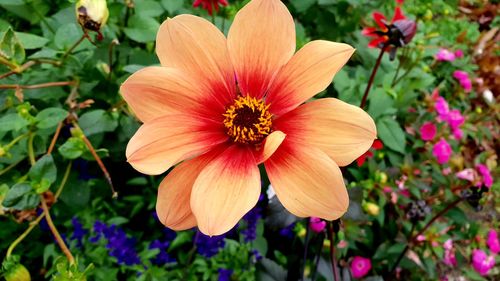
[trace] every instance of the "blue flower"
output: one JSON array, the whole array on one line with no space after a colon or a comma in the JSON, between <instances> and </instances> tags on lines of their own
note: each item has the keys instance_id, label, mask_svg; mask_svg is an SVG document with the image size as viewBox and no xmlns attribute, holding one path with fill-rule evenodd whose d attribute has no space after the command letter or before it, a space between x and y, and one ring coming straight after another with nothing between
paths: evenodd
<instances>
[{"instance_id":1,"label":"blue flower","mask_svg":"<svg viewBox=\"0 0 500 281\"><path fill-rule=\"evenodd\" d=\"M295 223L293 223L280 230L279 233L280 235L286 237L290 239L293 238L294 234L293 230L295 226Z\"/></svg>"},{"instance_id":2,"label":"blue flower","mask_svg":"<svg viewBox=\"0 0 500 281\"><path fill-rule=\"evenodd\" d=\"M233 272L234 271L230 269L226 269L220 268L218 271L219 274L218 281L229 281L231 280L231 276Z\"/></svg>"},{"instance_id":3,"label":"blue flower","mask_svg":"<svg viewBox=\"0 0 500 281\"><path fill-rule=\"evenodd\" d=\"M84 228L80 221L79 221L77 217L73 217L71 220L74 230L72 235L71 235L70 239L78 241L77 242L77 246L81 248L82 246L83 248L83 240L84 236L88 234L88 230Z\"/></svg>"},{"instance_id":4,"label":"blue flower","mask_svg":"<svg viewBox=\"0 0 500 281\"><path fill-rule=\"evenodd\" d=\"M195 238L195 243L198 253L206 257L211 257L215 255L219 252L219 250L225 246L225 240L224 242L225 235L214 236L210 237L198 231L197 232Z\"/></svg>"},{"instance_id":5,"label":"blue flower","mask_svg":"<svg viewBox=\"0 0 500 281\"><path fill-rule=\"evenodd\" d=\"M167 241L162 242L159 240L153 240L149 246L149 249L159 249L160 251L152 260L151 258L151 262L156 265L163 265L167 263L177 262L175 258L170 256L167 252L169 246L171 241L165 240Z\"/></svg>"}]
</instances>

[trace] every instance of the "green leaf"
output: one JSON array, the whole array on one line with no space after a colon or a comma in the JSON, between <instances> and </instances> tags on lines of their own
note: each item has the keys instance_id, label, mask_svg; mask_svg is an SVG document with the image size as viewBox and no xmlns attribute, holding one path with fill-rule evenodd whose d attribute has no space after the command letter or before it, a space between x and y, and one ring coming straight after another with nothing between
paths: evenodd
<instances>
[{"instance_id":1,"label":"green leaf","mask_svg":"<svg viewBox=\"0 0 500 281\"><path fill-rule=\"evenodd\" d=\"M39 195L33 192L32 187L27 183L19 183L11 187L3 201L2 204L5 207L20 210L32 209L36 207L40 202Z\"/></svg>"},{"instance_id":2,"label":"green leaf","mask_svg":"<svg viewBox=\"0 0 500 281\"><path fill-rule=\"evenodd\" d=\"M37 122L38 122L36 126L41 129L45 129L50 128L55 126L60 122L64 120L68 114L69 113L65 110L58 108L53 107L51 108L47 108L41 111L37 114L35 118Z\"/></svg>"},{"instance_id":3,"label":"green leaf","mask_svg":"<svg viewBox=\"0 0 500 281\"><path fill-rule=\"evenodd\" d=\"M370 97L370 102L368 112L373 119L375 120L380 116L389 111L393 109L394 101L383 89L379 88L375 90L374 91Z\"/></svg>"},{"instance_id":4,"label":"green leaf","mask_svg":"<svg viewBox=\"0 0 500 281\"><path fill-rule=\"evenodd\" d=\"M296 10L297 12L302 13L308 10L310 7L316 3L316 0L292 0L290 1L292 5Z\"/></svg>"},{"instance_id":5,"label":"green leaf","mask_svg":"<svg viewBox=\"0 0 500 281\"><path fill-rule=\"evenodd\" d=\"M79 124L86 136L88 136L104 132L110 132L115 130L119 123L108 113L104 110L100 110L96 110L88 112L82 115L79 119Z\"/></svg>"},{"instance_id":6,"label":"green leaf","mask_svg":"<svg viewBox=\"0 0 500 281\"><path fill-rule=\"evenodd\" d=\"M164 9L160 3L150 0L144 0L142 1L136 1L135 4L135 10L137 14L137 15L147 17L156 17L161 15L164 11Z\"/></svg>"},{"instance_id":7,"label":"green leaf","mask_svg":"<svg viewBox=\"0 0 500 281\"><path fill-rule=\"evenodd\" d=\"M33 165L29 171L28 175L30 179L36 182L40 182L44 179L49 180L50 184L54 183L57 177L57 169L54 162L52 155L46 155L41 158Z\"/></svg>"},{"instance_id":8,"label":"green leaf","mask_svg":"<svg viewBox=\"0 0 500 281\"><path fill-rule=\"evenodd\" d=\"M9 61L19 65L24 61L25 57L25 51L19 39L10 27L0 38L0 57L3 57Z\"/></svg>"},{"instance_id":9,"label":"green leaf","mask_svg":"<svg viewBox=\"0 0 500 281\"><path fill-rule=\"evenodd\" d=\"M0 132L3 131L16 131L27 126L30 123L16 113L12 113L10 114L4 115L4 116L0 118Z\"/></svg>"},{"instance_id":10,"label":"green leaf","mask_svg":"<svg viewBox=\"0 0 500 281\"><path fill-rule=\"evenodd\" d=\"M388 147L393 150L404 154L405 152L406 141L404 132L400 126L395 120L388 116L377 121L377 126L378 134L383 143Z\"/></svg>"},{"instance_id":11,"label":"green leaf","mask_svg":"<svg viewBox=\"0 0 500 281\"><path fill-rule=\"evenodd\" d=\"M169 14L175 14L173 13L181 9L183 5L183 0L162 0L161 2L162 6L166 9Z\"/></svg>"},{"instance_id":12,"label":"green leaf","mask_svg":"<svg viewBox=\"0 0 500 281\"><path fill-rule=\"evenodd\" d=\"M130 18L128 23L128 27L124 29L125 34L131 39L138 42L143 43L151 42L155 41L157 32L160 26L160 25L156 19L150 17L146 17L135 15Z\"/></svg>"},{"instance_id":13,"label":"green leaf","mask_svg":"<svg viewBox=\"0 0 500 281\"><path fill-rule=\"evenodd\" d=\"M83 33L80 27L75 24L68 24L62 26L58 28L54 39L54 42L57 48L62 50L66 50L70 48L80 39L83 34ZM81 47L82 45L78 46Z\"/></svg>"},{"instance_id":14,"label":"green leaf","mask_svg":"<svg viewBox=\"0 0 500 281\"><path fill-rule=\"evenodd\" d=\"M74 137L70 137L64 144L58 148L59 153L65 158L68 159L75 159L79 157L84 153L86 149L86 145L85 144L81 138Z\"/></svg>"}]
</instances>

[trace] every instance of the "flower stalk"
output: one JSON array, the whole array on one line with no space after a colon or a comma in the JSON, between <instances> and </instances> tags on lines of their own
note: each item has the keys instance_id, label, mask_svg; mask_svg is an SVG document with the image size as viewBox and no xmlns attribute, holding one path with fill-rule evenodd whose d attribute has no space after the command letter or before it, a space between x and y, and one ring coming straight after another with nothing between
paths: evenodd
<instances>
[{"instance_id":1,"label":"flower stalk","mask_svg":"<svg viewBox=\"0 0 500 281\"><path fill-rule=\"evenodd\" d=\"M365 105L371 88L376 74L379 67L381 63L382 58L388 46L386 43L381 49L378 57L374 67L371 74L366 88L361 102L360 107L361 108L363 109Z\"/></svg>"},{"instance_id":2,"label":"flower stalk","mask_svg":"<svg viewBox=\"0 0 500 281\"><path fill-rule=\"evenodd\" d=\"M334 237L333 222L328 222L328 235L330 242L330 250L331 260L332 270L334 281L336 281L340 280L337 269L336 255L335 250Z\"/></svg>"}]
</instances>

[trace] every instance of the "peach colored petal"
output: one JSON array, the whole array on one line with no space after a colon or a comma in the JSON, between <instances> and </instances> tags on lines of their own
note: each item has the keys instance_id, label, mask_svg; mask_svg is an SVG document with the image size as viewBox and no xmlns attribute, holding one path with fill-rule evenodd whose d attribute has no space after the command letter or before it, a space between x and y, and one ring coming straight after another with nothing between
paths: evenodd
<instances>
[{"instance_id":1,"label":"peach colored petal","mask_svg":"<svg viewBox=\"0 0 500 281\"><path fill-rule=\"evenodd\" d=\"M269 91L267 98L267 102L271 104L270 110L275 115L280 115L293 109L299 105L325 89L330 85L334 76L348 60L355 51L350 45L326 41L318 40L310 42L297 52L278 74Z\"/></svg>"},{"instance_id":2,"label":"peach colored petal","mask_svg":"<svg viewBox=\"0 0 500 281\"><path fill-rule=\"evenodd\" d=\"M228 52L226 39L219 29L205 19L191 15L179 15L162 23L158 32L156 42L156 51L162 65L180 69L197 78L198 82L203 88L208 101L214 102L222 107L232 101L236 93L235 84L234 72Z\"/></svg>"},{"instance_id":3,"label":"peach colored petal","mask_svg":"<svg viewBox=\"0 0 500 281\"><path fill-rule=\"evenodd\" d=\"M235 226L240 219L252 208L256 205L260 192L260 178L259 171L252 152L248 147L242 147L237 145L233 145L227 149L208 164L202 171L196 180L194 184L191 196L191 208L197 220L200 231L207 235L219 235L225 233Z\"/></svg>"},{"instance_id":4,"label":"peach colored petal","mask_svg":"<svg viewBox=\"0 0 500 281\"><path fill-rule=\"evenodd\" d=\"M285 65L292 56L295 50L295 29L293 19L286 7L280 0L253 0L238 12L229 31L228 38L228 47L235 70L240 90L243 95L249 95L260 99L268 89L273 78L282 66Z\"/></svg>"},{"instance_id":5,"label":"peach colored petal","mask_svg":"<svg viewBox=\"0 0 500 281\"><path fill-rule=\"evenodd\" d=\"M278 148L281 144L285 138L286 136L283 132L279 131L274 131L268 136L266 138L263 143L261 147L261 150L256 151L255 156L255 157L257 164L260 164L267 160Z\"/></svg>"},{"instance_id":6,"label":"peach colored petal","mask_svg":"<svg viewBox=\"0 0 500 281\"><path fill-rule=\"evenodd\" d=\"M145 122L161 116L191 109L196 109L200 107L200 102L203 98L203 91L198 85L196 80L176 69L163 67L146 67L131 75L122 85L120 90L125 100L140 120Z\"/></svg>"},{"instance_id":7,"label":"peach colored petal","mask_svg":"<svg viewBox=\"0 0 500 281\"><path fill-rule=\"evenodd\" d=\"M216 154L213 153L219 151L216 149L190 160L184 161L173 169L164 179L160 184L158 191L158 196L156 206L156 211L159 219L165 226L175 230L184 230L196 226L196 219L191 210L190 203L191 193L194 182L202 170Z\"/></svg>"},{"instance_id":8,"label":"peach colored petal","mask_svg":"<svg viewBox=\"0 0 500 281\"><path fill-rule=\"evenodd\" d=\"M293 142L287 138L278 149L264 164L271 183L280 201L288 211L300 217L307 217L311 216L318 217L328 220L333 220L339 218L347 211L349 200L347 192L340 169L334 161L318 148L303 146Z\"/></svg>"},{"instance_id":9,"label":"peach colored petal","mask_svg":"<svg viewBox=\"0 0 500 281\"><path fill-rule=\"evenodd\" d=\"M351 163L369 149L376 138L377 132L375 124L372 118L364 111L358 107L333 98L320 99L304 104L275 120L274 124L275 128L283 131L290 138L298 142L320 148L327 154L340 166L345 166Z\"/></svg>"},{"instance_id":10,"label":"peach colored petal","mask_svg":"<svg viewBox=\"0 0 500 281\"><path fill-rule=\"evenodd\" d=\"M160 117L143 124L129 142L126 149L127 161L137 170L143 173L153 175L163 173L172 166L181 161L199 155L209 150L216 145L225 142L228 138L220 124L209 122L203 119L188 115L179 115L168 115Z\"/></svg>"}]
</instances>

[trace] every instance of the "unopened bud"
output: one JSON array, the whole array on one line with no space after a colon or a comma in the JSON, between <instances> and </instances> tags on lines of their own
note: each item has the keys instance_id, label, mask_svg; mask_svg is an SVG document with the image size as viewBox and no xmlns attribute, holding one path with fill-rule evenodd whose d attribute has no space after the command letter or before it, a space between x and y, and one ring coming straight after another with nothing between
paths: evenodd
<instances>
[{"instance_id":1,"label":"unopened bud","mask_svg":"<svg viewBox=\"0 0 500 281\"><path fill-rule=\"evenodd\" d=\"M29 271L21 264L17 264L8 270L4 277L6 281L30 281L31 277Z\"/></svg>"},{"instance_id":2,"label":"unopened bud","mask_svg":"<svg viewBox=\"0 0 500 281\"><path fill-rule=\"evenodd\" d=\"M376 204L369 202L368 203L364 203L363 206L364 210L369 214L373 216L377 216L380 212L380 207Z\"/></svg>"},{"instance_id":3,"label":"unopened bud","mask_svg":"<svg viewBox=\"0 0 500 281\"><path fill-rule=\"evenodd\" d=\"M407 45L413 38L415 36L417 28L416 22L411 20L403 19L402 20L398 20L393 23L393 27L394 25L400 33L400 40L401 46Z\"/></svg>"},{"instance_id":4,"label":"unopened bud","mask_svg":"<svg viewBox=\"0 0 500 281\"><path fill-rule=\"evenodd\" d=\"M76 14L79 24L85 29L97 32L105 25L109 15L109 12L107 7L106 0L79 0L76 5Z\"/></svg>"}]
</instances>

